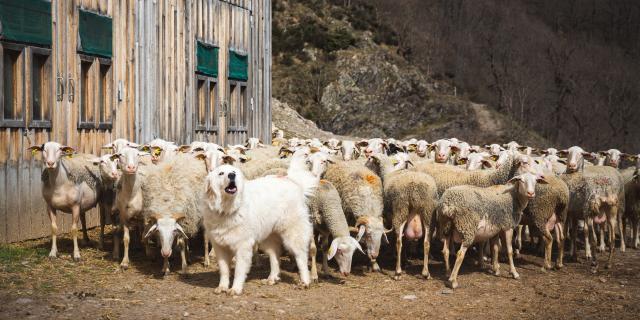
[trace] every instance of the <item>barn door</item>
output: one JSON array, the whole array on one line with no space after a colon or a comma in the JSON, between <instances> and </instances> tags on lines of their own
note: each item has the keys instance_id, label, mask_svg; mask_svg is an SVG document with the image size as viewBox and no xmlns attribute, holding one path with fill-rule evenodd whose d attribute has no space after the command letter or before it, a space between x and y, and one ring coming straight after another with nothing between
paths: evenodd
<instances>
[{"instance_id":1,"label":"barn door","mask_svg":"<svg viewBox=\"0 0 640 320\"><path fill-rule=\"evenodd\" d=\"M250 71L249 64L250 40L252 12L249 1L239 1L236 5L226 5L226 24L225 45L221 47L224 51L224 64L226 78L224 84L224 98L222 119L225 125L225 135L224 140L225 144L242 144L248 137L248 133L250 114Z\"/></svg>"},{"instance_id":2,"label":"barn door","mask_svg":"<svg viewBox=\"0 0 640 320\"><path fill-rule=\"evenodd\" d=\"M112 69L112 19L109 15L107 2L63 0L55 1L63 4L59 16L64 27L58 39L62 55L57 76L63 83L64 93L59 104L64 112L68 144L75 147L80 152L99 154L101 146L111 141L111 132L113 120L114 95Z\"/></svg>"}]
</instances>

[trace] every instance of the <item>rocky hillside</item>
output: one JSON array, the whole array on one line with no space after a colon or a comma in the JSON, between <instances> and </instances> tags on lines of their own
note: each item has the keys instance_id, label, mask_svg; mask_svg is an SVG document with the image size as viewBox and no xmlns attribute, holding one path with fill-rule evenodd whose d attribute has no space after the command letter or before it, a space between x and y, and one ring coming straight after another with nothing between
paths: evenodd
<instances>
[{"instance_id":1,"label":"rocky hillside","mask_svg":"<svg viewBox=\"0 0 640 320\"><path fill-rule=\"evenodd\" d=\"M544 140L538 135L522 128L509 118L498 114L485 105L475 104L463 97L455 96L455 88L445 81L426 77L422 71L405 60L398 52L397 35L378 22L373 8L362 4L345 7L342 1L302 0L276 0L274 4L274 23L273 28L274 46L273 87L274 97L290 106L304 117L315 122L320 129L342 135L367 137L372 136L401 138L420 137L430 141L438 138L454 136L475 143L515 140L532 144L544 144ZM277 104L274 108L274 126L287 125L286 110Z\"/></svg>"}]
</instances>

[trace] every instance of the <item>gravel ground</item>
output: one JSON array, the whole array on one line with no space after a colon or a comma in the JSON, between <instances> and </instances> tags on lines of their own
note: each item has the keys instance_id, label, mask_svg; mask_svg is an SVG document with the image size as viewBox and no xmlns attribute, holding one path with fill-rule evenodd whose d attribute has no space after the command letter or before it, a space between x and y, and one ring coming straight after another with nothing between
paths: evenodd
<instances>
[{"instance_id":1,"label":"gravel ground","mask_svg":"<svg viewBox=\"0 0 640 320\"><path fill-rule=\"evenodd\" d=\"M345 279L337 275L321 277L320 282L306 290L296 287L297 276L290 261L283 257L283 281L273 286L263 285L260 280L268 276L268 258L260 254L252 269L243 295L239 297L214 294L218 279L217 266L206 268L202 265L202 254L196 241L192 241L192 261L186 276L175 272L164 278L160 275L161 261L145 258L142 248L134 248L130 270L120 271L117 262L110 260L110 252L95 249L95 245L81 248L82 262L74 263L70 256L72 249L70 238L66 235L59 240L60 257L52 260L47 257L50 241L45 239L0 247L0 319L101 319L252 318L265 319L276 318L299 319L394 318L412 316L423 318L489 318L502 319L525 318L588 318L637 319L640 309L640 251L630 249L625 253L616 253L614 268L593 274L585 261L569 262L563 270L540 272L542 257L526 253L516 260L521 280L509 279L506 264L502 263L503 276L496 277L474 265L474 254L469 252L459 275L460 288L453 291L445 287L442 259L436 247L432 252L435 258L430 266L434 280L425 280L420 277L421 261L418 255L409 259L406 273L400 281L392 280L393 254L391 247L387 246L380 260L385 273L369 273L364 270L365 260L358 254L352 275ZM97 239L97 230L91 230L91 238ZM107 247L111 246L111 238L107 236ZM176 260L171 266L180 266Z\"/></svg>"}]
</instances>

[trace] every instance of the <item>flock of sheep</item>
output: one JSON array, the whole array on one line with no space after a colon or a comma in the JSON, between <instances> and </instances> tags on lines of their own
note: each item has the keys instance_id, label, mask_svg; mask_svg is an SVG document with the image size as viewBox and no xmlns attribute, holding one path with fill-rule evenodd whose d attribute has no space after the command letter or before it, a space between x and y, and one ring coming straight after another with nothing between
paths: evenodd
<instances>
[{"instance_id":1,"label":"flock of sheep","mask_svg":"<svg viewBox=\"0 0 640 320\"><path fill-rule=\"evenodd\" d=\"M153 256L152 245L158 247L163 258L162 272L169 273L169 260L174 248L179 249L183 273L187 267L189 238L195 238L202 234L206 266L214 256L220 269L220 285L215 291L241 294L255 252L259 249L269 256L271 270L266 282L271 285L279 281L279 259L284 247L296 262L302 285L306 287L318 278L316 259L318 244L322 253L322 272L329 273L328 260L335 259L342 276L350 274L353 254L358 251L368 256L373 271L380 271L377 260L382 242L389 243L387 234L394 233L396 258L395 279L401 278L403 241L423 241L424 252L423 277L430 279L428 259L432 242L437 239L443 241L443 254L450 288L458 287L457 276L467 250L477 244L478 262L484 266L485 252L490 251L491 271L499 276L499 250L506 247L510 275L520 278L512 260L522 247L523 236L544 247L543 269L552 269L552 248L555 240L558 250L556 268L563 267L565 240L570 234L569 248L573 259L577 258L576 237L582 231L586 256L597 270L596 251L604 251L609 246L607 268L611 266L618 234L621 252L625 250L625 222L632 222L632 246L638 248L638 219L640 215L640 156L624 154L615 149L591 154L576 146L561 151L551 148L542 150L516 144L473 146L454 138L434 141L382 139L351 141L285 138L281 130L275 130L272 146L265 146L257 138L250 138L245 145L223 147L213 143L197 142L181 146L157 138L143 146L120 138L105 146L111 153L99 156L75 153L72 148L53 142L29 148L33 153L43 152L42 194L47 204L52 230L51 257L56 257L57 210L72 214L73 259L79 260L78 221L82 222L84 241L88 240L84 213L97 205L101 208L100 248L103 244L105 222L109 219L119 227L114 231L113 256L125 270L129 265L129 246L132 238L141 239L148 257ZM459 244L454 266L450 267L450 251ZM234 271L233 285L229 289L232 264Z\"/></svg>"}]
</instances>

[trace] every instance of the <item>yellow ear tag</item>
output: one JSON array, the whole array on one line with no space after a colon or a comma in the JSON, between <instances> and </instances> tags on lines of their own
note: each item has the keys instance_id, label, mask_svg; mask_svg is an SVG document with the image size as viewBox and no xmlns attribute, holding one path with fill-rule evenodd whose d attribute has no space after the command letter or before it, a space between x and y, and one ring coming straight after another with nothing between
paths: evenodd
<instances>
[{"instance_id":1,"label":"yellow ear tag","mask_svg":"<svg viewBox=\"0 0 640 320\"><path fill-rule=\"evenodd\" d=\"M395 158L394 160L393 158L392 163L394 165L398 164L398 162Z\"/></svg>"},{"instance_id":2,"label":"yellow ear tag","mask_svg":"<svg viewBox=\"0 0 640 320\"><path fill-rule=\"evenodd\" d=\"M162 152L161 149L155 149L153 152L154 156L159 156L161 153Z\"/></svg>"},{"instance_id":3,"label":"yellow ear tag","mask_svg":"<svg viewBox=\"0 0 640 320\"><path fill-rule=\"evenodd\" d=\"M73 156L73 154L72 153L68 153L66 156L69 158L72 158Z\"/></svg>"},{"instance_id":4,"label":"yellow ear tag","mask_svg":"<svg viewBox=\"0 0 640 320\"><path fill-rule=\"evenodd\" d=\"M33 149L31 150L32 156L35 156L37 154L38 150L37 149Z\"/></svg>"}]
</instances>

